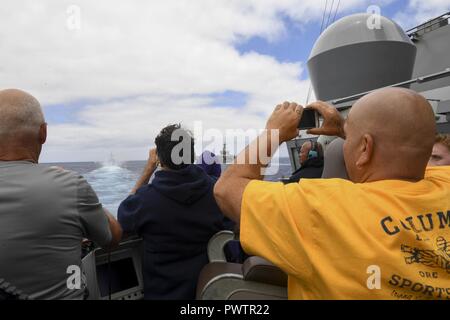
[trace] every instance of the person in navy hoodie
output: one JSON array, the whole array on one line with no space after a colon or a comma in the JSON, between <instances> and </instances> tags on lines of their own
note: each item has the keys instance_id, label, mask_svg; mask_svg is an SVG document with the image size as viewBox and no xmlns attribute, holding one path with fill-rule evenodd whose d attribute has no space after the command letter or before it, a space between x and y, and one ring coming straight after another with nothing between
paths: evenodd
<instances>
[{"instance_id":1,"label":"person in navy hoodie","mask_svg":"<svg viewBox=\"0 0 450 320\"><path fill-rule=\"evenodd\" d=\"M215 154L207 150L202 153L203 154L199 157L197 166L201 167L208 175L213 177L214 178L218 179L220 177L221 173L221 167L220 162L218 158Z\"/></svg>"},{"instance_id":2,"label":"person in navy hoodie","mask_svg":"<svg viewBox=\"0 0 450 320\"><path fill-rule=\"evenodd\" d=\"M224 229L223 224L224 217L217 205L213 195L214 179L207 175L205 171L194 164L194 140L189 132L178 125L169 125L161 130L155 140L156 148L150 151L147 164L131 195L120 204L118 211L118 219L125 233L136 233L143 237L145 249L143 267L145 299L171 300L180 299L195 299L196 286L199 274L204 265L208 264L207 247L209 239L216 233ZM155 171L154 178L149 185L149 180ZM162 169L156 171L159 163Z\"/></svg>"}]
</instances>

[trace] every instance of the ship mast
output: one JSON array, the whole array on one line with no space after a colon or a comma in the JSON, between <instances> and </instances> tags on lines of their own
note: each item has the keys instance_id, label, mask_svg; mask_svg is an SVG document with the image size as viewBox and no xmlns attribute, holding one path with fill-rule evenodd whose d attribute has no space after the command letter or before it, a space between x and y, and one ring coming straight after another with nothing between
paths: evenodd
<instances>
[{"instance_id":1,"label":"ship mast","mask_svg":"<svg viewBox=\"0 0 450 320\"><path fill-rule=\"evenodd\" d=\"M222 154L222 158L224 165L227 161L227 156L226 143L224 143L223 146Z\"/></svg>"}]
</instances>

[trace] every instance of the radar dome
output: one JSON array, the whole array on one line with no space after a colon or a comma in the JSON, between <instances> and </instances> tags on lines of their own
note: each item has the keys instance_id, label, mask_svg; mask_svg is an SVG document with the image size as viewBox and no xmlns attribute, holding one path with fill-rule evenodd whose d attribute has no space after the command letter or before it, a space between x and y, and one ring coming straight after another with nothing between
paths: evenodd
<instances>
[{"instance_id":1,"label":"radar dome","mask_svg":"<svg viewBox=\"0 0 450 320\"><path fill-rule=\"evenodd\" d=\"M385 17L363 13L351 15L338 20L327 28L318 39L313 48L308 61L308 70L317 99L325 101L350 96L394 84L411 79L414 67L417 48L400 26L393 21Z\"/></svg>"}]
</instances>

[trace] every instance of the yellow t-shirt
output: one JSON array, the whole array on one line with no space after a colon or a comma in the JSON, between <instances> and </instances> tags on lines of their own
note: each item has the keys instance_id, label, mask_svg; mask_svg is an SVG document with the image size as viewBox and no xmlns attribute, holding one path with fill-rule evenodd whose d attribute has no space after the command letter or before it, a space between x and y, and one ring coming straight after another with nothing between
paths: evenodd
<instances>
[{"instance_id":1,"label":"yellow t-shirt","mask_svg":"<svg viewBox=\"0 0 450 320\"><path fill-rule=\"evenodd\" d=\"M303 179L298 183L285 185L281 183L258 181L251 181L244 191L241 213L241 241L244 249L247 253L263 257L278 266L288 274L288 291L290 299L450 299L450 167L427 168L425 179L416 183L397 180L388 180L359 184L340 179Z\"/></svg>"}]
</instances>

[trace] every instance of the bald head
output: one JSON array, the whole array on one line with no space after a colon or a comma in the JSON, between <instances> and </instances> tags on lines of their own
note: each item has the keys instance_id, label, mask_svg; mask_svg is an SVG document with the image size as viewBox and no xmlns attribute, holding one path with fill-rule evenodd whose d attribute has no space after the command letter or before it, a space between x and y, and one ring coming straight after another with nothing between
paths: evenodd
<instances>
[{"instance_id":1,"label":"bald head","mask_svg":"<svg viewBox=\"0 0 450 320\"><path fill-rule=\"evenodd\" d=\"M308 159L308 155L309 153L312 149L312 143L311 141L307 141L302 144L299 154L299 160L301 165L303 165Z\"/></svg>"},{"instance_id":2,"label":"bald head","mask_svg":"<svg viewBox=\"0 0 450 320\"><path fill-rule=\"evenodd\" d=\"M0 91L0 137L13 136L24 131L35 131L36 133L40 125L45 122L44 117L39 102L31 95L23 91L16 89L8 89Z\"/></svg>"},{"instance_id":3,"label":"bald head","mask_svg":"<svg viewBox=\"0 0 450 320\"><path fill-rule=\"evenodd\" d=\"M28 149L34 153L38 150L40 153L40 146L45 142L46 132L44 116L39 102L31 95L23 91L15 89L0 90L0 147L1 145L0 157L8 159L11 157L15 158L17 153L23 153L23 149Z\"/></svg>"},{"instance_id":4,"label":"bald head","mask_svg":"<svg viewBox=\"0 0 450 320\"><path fill-rule=\"evenodd\" d=\"M430 104L423 96L411 90L396 88L387 88L375 91L367 95L354 104L348 116L345 126L347 140L344 146L344 153L350 178L359 182L382 178L389 179L420 180L423 176L433 145L436 131L434 113Z\"/></svg>"}]
</instances>

